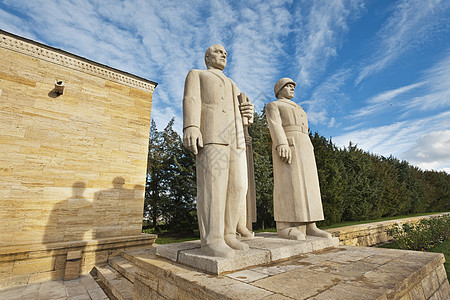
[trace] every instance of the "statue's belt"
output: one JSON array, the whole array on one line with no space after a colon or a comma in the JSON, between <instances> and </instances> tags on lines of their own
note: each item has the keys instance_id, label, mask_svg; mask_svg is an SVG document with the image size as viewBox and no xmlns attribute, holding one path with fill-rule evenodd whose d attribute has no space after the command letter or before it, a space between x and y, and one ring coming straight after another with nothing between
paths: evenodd
<instances>
[{"instance_id":1,"label":"statue's belt","mask_svg":"<svg viewBox=\"0 0 450 300\"><path fill-rule=\"evenodd\" d=\"M305 134L308 134L308 130L307 127L298 125L289 125L287 126L283 126L284 131L287 132L293 132L293 131L297 132L301 132Z\"/></svg>"}]
</instances>

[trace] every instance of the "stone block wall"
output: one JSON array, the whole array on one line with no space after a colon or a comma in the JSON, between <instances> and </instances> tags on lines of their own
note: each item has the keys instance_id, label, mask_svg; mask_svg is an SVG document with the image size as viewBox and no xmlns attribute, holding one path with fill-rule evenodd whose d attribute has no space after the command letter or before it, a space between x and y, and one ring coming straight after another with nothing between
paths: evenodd
<instances>
[{"instance_id":1,"label":"stone block wall","mask_svg":"<svg viewBox=\"0 0 450 300\"><path fill-rule=\"evenodd\" d=\"M59 243L141 235L142 219L152 96L156 83L33 41L0 31L0 255L3 248L11 252L11 247ZM65 88L61 96L55 92L55 80L63 80Z\"/></svg>"},{"instance_id":2,"label":"stone block wall","mask_svg":"<svg viewBox=\"0 0 450 300\"><path fill-rule=\"evenodd\" d=\"M442 214L436 214L425 216L412 217L394 220L385 221L370 223L327 229L325 230L330 233L335 237L339 237L340 245L361 246L366 247L381 244L388 242L393 241L393 237L388 235L388 230L392 228L396 224L401 225L407 223L416 223L425 218L431 218L449 214L450 213L444 213Z\"/></svg>"}]
</instances>

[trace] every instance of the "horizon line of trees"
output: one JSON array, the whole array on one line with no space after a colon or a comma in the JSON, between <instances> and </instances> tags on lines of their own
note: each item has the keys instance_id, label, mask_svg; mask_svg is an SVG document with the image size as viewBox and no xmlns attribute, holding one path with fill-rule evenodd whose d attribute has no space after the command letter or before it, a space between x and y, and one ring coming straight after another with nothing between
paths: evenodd
<instances>
[{"instance_id":1,"label":"horizon line of trees","mask_svg":"<svg viewBox=\"0 0 450 300\"><path fill-rule=\"evenodd\" d=\"M338 148L332 141L315 132L309 134L314 147L325 219L319 225L328 225L348 221L368 220L408 214L446 211L450 211L450 174L443 171L426 171L391 156L386 157L369 153L360 149L350 142L348 147ZM162 131L158 131L155 122L151 121L144 212L144 219L148 220L148 228L164 228L175 232L192 231L198 228L195 203L196 195L195 156L182 145L182 139L173 128L174 117ZM257 221L254 225L254 229L263 229L275 226L273 215L273 189L272 144L265 114L255 112L254 122L249 128L249 132L253 139L253 146L257 207Z\"/></svg>"}]
</instances>

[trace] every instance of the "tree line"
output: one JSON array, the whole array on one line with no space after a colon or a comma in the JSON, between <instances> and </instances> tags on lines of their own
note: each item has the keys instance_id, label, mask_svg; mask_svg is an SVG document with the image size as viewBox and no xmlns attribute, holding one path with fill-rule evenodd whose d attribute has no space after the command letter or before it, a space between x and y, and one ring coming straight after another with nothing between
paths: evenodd
<instances>
[{"instance_id":1,"label":"tree line","mask_svg":"<svg viewBox=\"0 0 450 300\"><path fill-rule=\"evenodd\" d=\"M426 171L391 156L385 157L369 153L360 149L350 142L348 147L340 148L334 145L331 138L327 139L316 132L309 132L313 144L317 165L325 219L319 225L328 225L348 221L367 220L416 213L450 211L450 175L442 171ZM144 215L149 227L161 227L173 231L194 231L198 226L195 206L196 190L195 165L195 156L182 145L182 139L173 128L173 118L161 132L152 119L150 131ZM253 148L257 205L257 223L253 225L256 230L275 226L273 215L273 193L272 144L264 112L255 113L254 122L249 128L249 132L253 139Z\"/></svg>"}]
</instances>

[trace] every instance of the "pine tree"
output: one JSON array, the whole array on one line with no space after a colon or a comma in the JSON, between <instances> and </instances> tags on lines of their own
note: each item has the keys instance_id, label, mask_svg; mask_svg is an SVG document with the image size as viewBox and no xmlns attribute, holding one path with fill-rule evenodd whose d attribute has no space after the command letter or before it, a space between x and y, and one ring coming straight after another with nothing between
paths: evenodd
<instances>
[{"instance_id":1,"label":"pine tree","mask_svg":"<svg viewBox=\"0 0 450 300\"><path fill-rule=\"evenodd\" d=\"M344 196L344 190L346 189L345 170L343 162L339 157L339 152L332 142L331 138L328 140L316 132L313 136L310 132L310 137L313 145L318 173L322 202L325 218L325 220L318 225L327 225L341 222L342 218L345 199Z\"/></svg>"},{"instance_id":2,"label":"pine tree","mask_svg":"<svg viewBox=\"0 0 450 300\"><path fill-rule=\"evenodd\" d=\"M156 124L152 118L149 136L149 146L147 166L147 173L145 194L144 217L148 217L152 221L151 226L156 228L159 217L161 219L163 212L163 204L166 200L165 196L164 179L164 162L165 158L162 156L163 152L163 141L161 133L157 129Z\"/></svg>"},{"instance_id":3,"label":"pine tree","mask_svg":"<svg viewBox=\"0 0 450 300\"><path fill-rule=\"evenodd\" d=\"M346 187L343 192L345 199L343 215L343 220L361 220L368 219L373 208L373 204L378 201L381 193L370 157L370 155L359 149L350 142L348 148L344 149L341 153L345 169L346 179Z\"/></svg>"},{"instance_id":4,"label":"pine tree","mask_svg":"<svg viewBox=\"0 0 450 300\"><path fill-rule=\"evenodd\" d=\"M164 169L165 173L165 189L169 199L165 204L164 209L164 213L169 229L179 232L182 231L193 231L197 226L196 212L195 208L196 190L195 163L195 156L182 145L181 139L177 132L173 130L174 118L168 124L162 133L165 155Z\"/></svg>"},{"instance_id":5,"label":"pine tree","mask_svg":"<svg viewBox=\"0 0 450 300\"><path fill-rule=\"evenodd\" d=\"M275 226L273 215L273 176L272 153L272 143L264 111L266 110L264 108L261 114L255 112L254 117L254 123L249 128L249 133L253 140L253 154L256 191L257 221L256 228L260 228L262 229Z\"/></svg>"}]
</instances>

